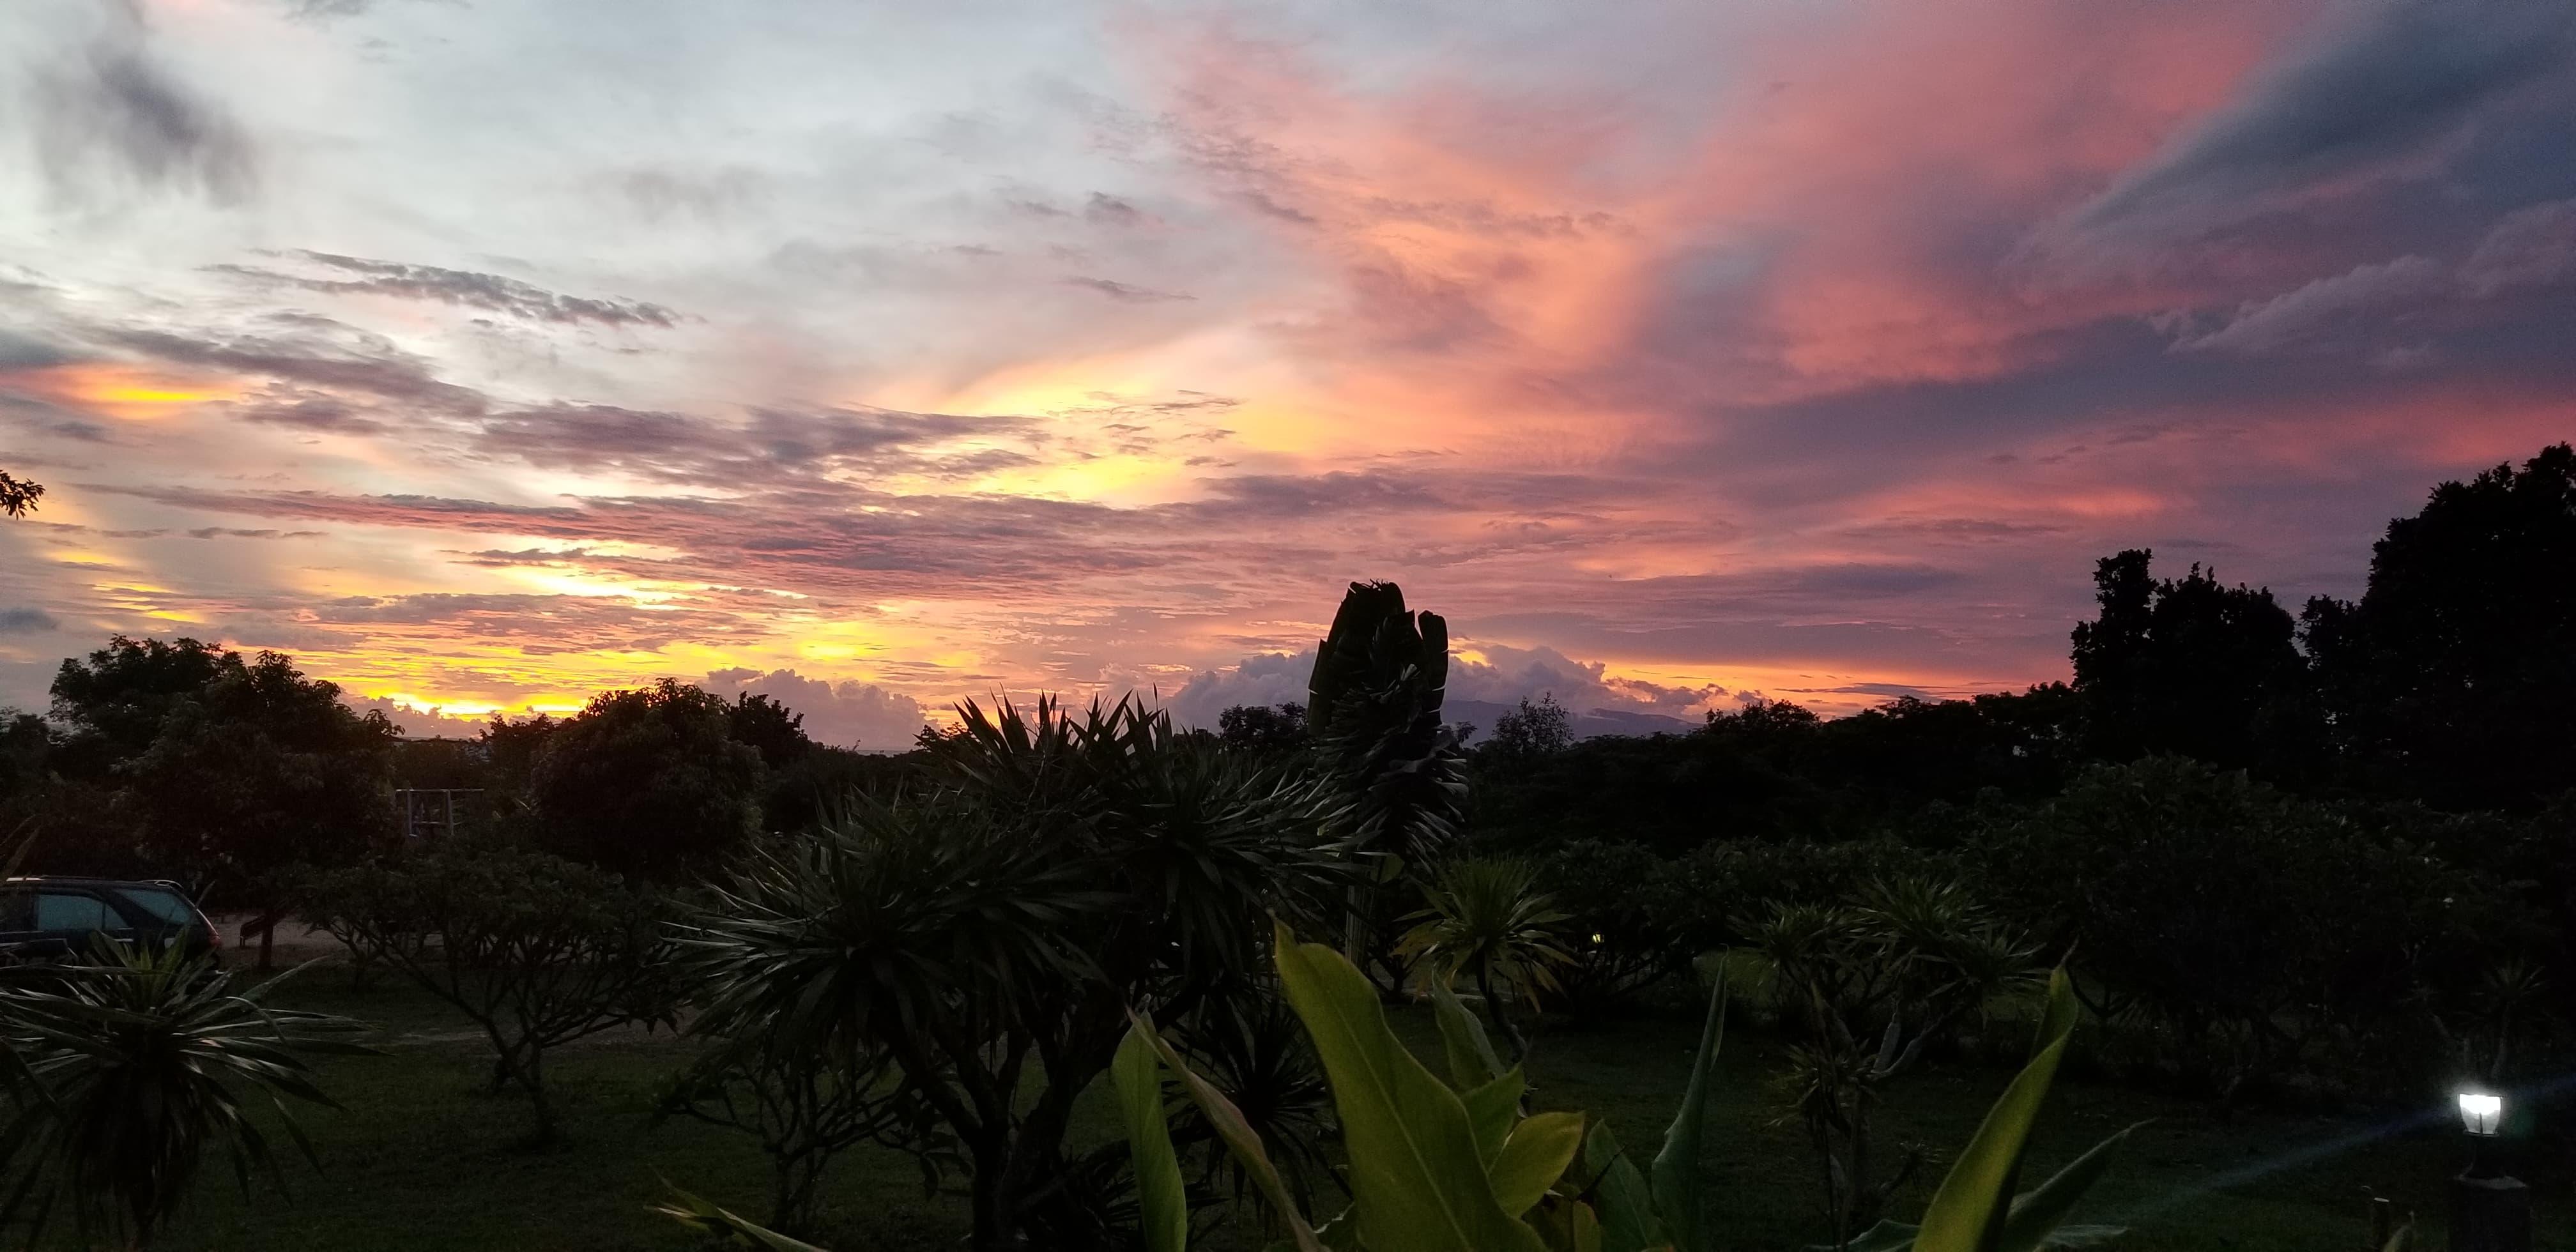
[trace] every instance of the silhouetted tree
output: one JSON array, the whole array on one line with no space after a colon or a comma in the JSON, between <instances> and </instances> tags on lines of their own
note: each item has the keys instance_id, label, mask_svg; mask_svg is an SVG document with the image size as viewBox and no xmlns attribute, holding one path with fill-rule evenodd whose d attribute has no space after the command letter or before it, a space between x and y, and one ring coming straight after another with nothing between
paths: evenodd
<instances>
[{"instance_id":1,"label":"silhouetted tree","mask_svg":"<svg viewBox=\"0 0 2576 1252\"><path fill-rule=\"evenodd\" d=\"M1304 749L1309 743L1305 706L1295 702L1285 702L1272 706L1250 705L1230 706L1220 712L1218 738L1224 747L1259 751L1281 751Z\"/></svg>"},{"instance_id":2,"label":"silhouetted tree","mask_svg":"<svg viewBox=\"0 0 2576 1252\"><path fill-rule=\"evenodd\" d=\"M1547 692L1536 703L1523 697L1514 709L1499 716L1488 739L1479 746L1485 754L1507 762L1526 762L1562 753L1574 744L1570 714Z\"/></svg>"},{"instance_id":3,"label":"silhouetted tree","mask_svg":"<svg viewBox=\"0 0 2576 1252\"><path fill-rule=\"evenodd\" d=\"M727 710L731 734L736 741L752 746L758 752L765 767L773 771L781 769L813 750L817 746L802 728L803 716L767 694L741 693Z\"/></svg>"},{"instance_id":4,"label":"silhouetted tree","mask_svg":"<svg viewBox=\"0 0 2576 1252\"><path fill-rule=\"evenodd\" d=\"M2367 590L2358 604L2320 597L2307 604L2302 625L2338 742L2363 780L2452 809L2527 805L2576 784L2576 449L2559 443L2516 468L2502 464L2467 482L2441 483L2418 516L2394 519L2375 546Z\"/></svg>"},{"instance_id":5,"label":"silhouetted tree","mask_svg":"<svg viewBox=\"0 0 2576 1252\"><path fill-rule=\"evenodd\" d=\"M252 904L273 916L285 909L282 874L292 866L347 863L392 829L390 751L400 733L380 712L356 713L343 704L336 684L306 677L283 655L264 651L254 660L192 639L139 641L121 636L83 660L65 660L52 687L54 719L66 729L56 755L69 774L102 785L119 814L132 822L144 863L193 881L200 891Z\"/></svg>"},{"instance_id":6,"label":"silhouetted tree","mask_svg":"<svg viewBox=\"0 0 2576 1252\"><path fill-rule=\"evenodd\" d=\"M721 697L668 678L648 688L601 693L584 710L552 728L535 759L528 790L540 842L562 855L621 873L665 882L708 865L752 834L758 826L763 767L759 750L733 737L733 707Z\"/></svg>"},{"instance_id":7,"label":"silhouetted tree","mask_svg":"<svg viewBox=\"0 0 2576 1252\"><path fill-rule=\"evenodd\" d=\"M532 778L538 756L563 722L543 713L513 721L497 712L478 737L487 772L485 785L500 796L523 799Z\"/></svg>"},{"instance_id":8,"label":"silhouetted tree","mask_svg":"<svg viewBox=\"0 0 2576 1252\"><path fill-rule=\"evenodd\" d=\"M2086 748L2095 756L2121 762L2154 753L2175 753L2233 768L2256 767L2275 775L2301 772L2312 765L2317 735L2304 662L2294 644L2294 622L2266 588L2227 587L2195 563L2183 579L2155 579L2150 570L2151 550L2131 549L2099 561L2095 577L2100 616L2073 629L2074 686L2087 716Z\"/></svg>"},{"instance_id":9,"label":"silhouetted tree","mask_svg":"<svg viewBox=\"0 0 2576 1252\"><path fill-rule=\"evenodd\" d=\"M15 478L5 471L0 471L0 515L16 518L36 510L36 501L46 492L43 484Z\"/></svg>"}]
</instances>

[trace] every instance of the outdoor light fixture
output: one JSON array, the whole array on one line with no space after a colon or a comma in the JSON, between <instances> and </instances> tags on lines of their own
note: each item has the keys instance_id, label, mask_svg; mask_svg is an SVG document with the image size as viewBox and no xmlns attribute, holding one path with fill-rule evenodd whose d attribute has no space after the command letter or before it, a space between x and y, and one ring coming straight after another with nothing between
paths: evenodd
<instances>
[{"instance_id":1,"label":"outdoor light fixture","mask_svg":"<svg viewBox=\"0 0 2576 1252\"><path fill-rule=\"evenodd\" d=\"M2469 1167L2451 1181L2451 1247L2454 1252L2529 1252L2533 1245L2529 1193L2526 1185L2503 1170L2499 1149L2503 1117L2503 1099L2498 1093L2480 1089L2467 1089L2456 1093L2457 1109L2472 1146Z\"/></svg>"},{"instance_id":2,"label":"outdoor light fixture","mask_svg":"<svg viewBox=\"0 0 2576 1252\"><path fill-rule=\"evenodd\" d=\"M2479 1137L2491 1137L2498 1134L2502 1118L2502 1100L2499 1095L2489 1092L2469 1090L2458 1093L2457 1101L2460 1114L2468 1134Z\"/></svg>"}]
</instances>

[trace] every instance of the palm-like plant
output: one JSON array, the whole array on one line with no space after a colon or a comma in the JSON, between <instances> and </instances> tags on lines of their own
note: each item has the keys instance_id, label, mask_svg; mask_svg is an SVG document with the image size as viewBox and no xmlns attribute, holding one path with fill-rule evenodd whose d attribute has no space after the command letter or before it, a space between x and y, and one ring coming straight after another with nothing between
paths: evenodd
<instances>
[{"instance_id":1,"label":"palm-like plant","mask_svg":"<svg viewBox=\"0 0 2576 1252\"><path fill-rule=\"evenodd\" d=\"M1314 842L1310 785L1176 731L1165 717L1126 702L1069 715L1048 700L1034 710L962 708L964 728L933 748L932 790L883 802L858 802L813 835L758 848L683 937L706 1001L694 1029L795 1050L883 1052L945 1129L970 1174L977 1248L1015 1247L1023 1232L1043 1228L1064 1247L1103 1196L1076 1183L1097 1164L1065 1155L1075 1100L1116 1054L1131 1003L1178 1024L1216 998L1249 993L1260 967L1270 912L1301 913L1331 864Z\"/></svg>"},{"instance_id":2,"label":"palm-like plant","mask_svg":"<svg viewBox=\"0 0 2576 1252\"><path fill-rule=\"evenodd\" d=\"M1429 962L1441 979L1453 981L1462 975L1473 981L1490 1021L1511 1041L1516 1056L1526 1052L1526 1041L1504 1008L1503 990L1522 1003L1533 1003L1539 991L1556 989L1551 967L1570 963L1574 959L1553 928L1567 918L1537 886L1537 869L1528 862L1478 859L1457 862L1447 867L1426 893L1427 907L1407 919L1416 922L1397 949L1405 958Z\"/></svg>"},{"instance_id":3,"label":"palm-like plant","mask_svg":"<svg viewBox=\"0 0 2576 1252\"><path fill-rule=\"evenodd\" d=\"M1921 1162L1911 1149L1883 1179L1874 1160L1873 1115L1887 1083L1913 1066L1927 1042L1941 1036L1963 1017L2028 980L2032 964L2030 947L1992 920L1960 884L1942 879L1898 878L1871 882L1847 905L1782 905L1747 928L1753 950L1770 968L1774 1003L1784 1023L1804 1036L1791 1050L1786 1080L1795 1112L1818 1151L1828 1226L1838 1248L1874 1220Z\"/></svg>"},{"instance_id":4,"label":"palm-like plant","mask_svg":"<svg viewBox=\"0 0 2576 1252\"><path fill-rule=\"evenodd\" d=\"M1334 1179L1323 1145L1331 1137L1330 1094L1320 1059L1274 980L1263 978L1247 994L1217 999L1169 1034L1173 1042L1229 1092L1246 1126L1260 1139L1299 1206L1311 1207L1319 1182ZM1228 1153L1220 1133L1194 1105L1182 1107L1173 1129L1176 1144L1201 1156L1197 1184L1211 1187L1221 1181L1239 1205L1256 1184L1240 1162Z\"/></svg>"},{"instance_id":5,"label":"palm-like plant","mask_svg":"<svg viewBox=\"0 0 2576 1252\"><path fill-rule=\"evenodd\" d=\"M49 979L0 988L0 1031L23 1060L37 1096L20 1102L0 1142L0 1175L9 1181L0 1198L0 1223L21 1219L39 1225L65 1199L80 1227L118 1232L131 1248L146 1248L193 1183L206 1154L221 1148L245 1191L255 1167L284 1182L269 1141L248 1110L253 1100L265 1098L308 1161L319 1165L287 1107L287 1099L338 1107L314 1082L307 1053L367 1053L347 1036L365 1028L346 1019L270 1008L261 1002L283 979L235 995L209 959L171 946L155 950L102 941L90 965L55 969Z\"/></svg>"}]
</instances>

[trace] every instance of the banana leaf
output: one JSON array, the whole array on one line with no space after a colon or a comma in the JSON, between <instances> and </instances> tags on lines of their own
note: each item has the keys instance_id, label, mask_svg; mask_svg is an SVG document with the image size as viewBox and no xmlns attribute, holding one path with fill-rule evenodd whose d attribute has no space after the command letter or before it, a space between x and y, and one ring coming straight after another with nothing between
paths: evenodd
<instances>
[{"instance_id":1,"label":"banana leaf","mask_svg":"<svg viewBox=\"0 0 2576 1252\"><path fill-rule=\"evenodd\" d=\"M2051 979L2047 1005L2031 1059L1999 1098L1936 1192L1913 1241L1917 1252L1998 1252L2002 1251L2019 1174L2032 1128L2051 1086L2077 1017L2065 970L2059 969Z\"/></svg>"},{"instance_id":2,"label":"banana leaf","mask_svg":"<svg viewBox=\"0 0 2576 1252\"><path fill-rule=\"evenodd\" d=\"M1290 1245L1298 1252L1328 1252L1328 1247L1298 1208L1274 1163L1270 1160L1258 1134L1231 1100L1191 1069L1147 1021L1131 1012L1131 1037L1141 1037L1200 1110L1287 1229Z\"/></svg>"},{"instance_id":3,"label":"banana leaf","mask_svg":"<svg viewBox=\"0 0 2576 1252\"><path fill-rule=\"evenodd\" d=\"M1706 1252L1710 1245L1704 1231L1704 1207L1701 1194L1702 1131L1709 1086L1723 1036L1728 993L1722 966L1713 981L1710 1005L1687 1085L1663 1147L1650 1166L1651 1192L1657 1220L1678 1252Z\"/></svg>"},{"instance_id":4,"label":"banana leaf","mask_svg":"<svg viewBox=\"0 0 2576 1252\"><path fill-rule=\"evenodd\" d=\"M1458 1094L1416 1059L1388 1029L1376 990L1347 960L1321 945L1301 944L1282 926L1277 929L1276 961L1291 1005L1312 1034L1329 1079L1350 1163L1349 1174L1363 1245L1402 1252L1546 1252L1536 1231L1503 1208L1479 1154L1467 1109Z\"/></svg>"},{"instance_id":5,"label":"banana leaf","mask_svg":"<svg viewBox=\"0 0 2576 1252\"><path fill-rule=\"evenodd\" d=\"M1138 1190L1141 1232L1147 1252L1186 1252L1190 1227L1189 1205L1164 1109L1160 1060L1141 1030L1132 1027L1112 1061L1111 1076L1118 1096Z\"/></svg>"},{"instance_id":6,"label":"banana leaf","mask_svg":"<svg viewBox=\"0 0 2576 1252\"><path fill-rule=\"evenodd\" d=\"M1528 1212L1558 1182L1582 1146L1584 1117L1579 1113L1549 1111L1522 1120L1515 1126L1489 1171L1495 1194L1503 1211L1517 1217Z\"/></svg>"}]
</instances>

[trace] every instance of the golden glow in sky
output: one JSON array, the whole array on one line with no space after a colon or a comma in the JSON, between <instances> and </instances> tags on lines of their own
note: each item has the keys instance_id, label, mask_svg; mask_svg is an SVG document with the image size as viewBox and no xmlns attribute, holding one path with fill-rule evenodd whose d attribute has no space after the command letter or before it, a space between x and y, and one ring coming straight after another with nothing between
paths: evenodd
<instances>
[{"instance_id":1,"label":"golden glow in sky","mask_svg":"<svg viewBox=\"0 0 2576 1252\"><path fill-rule=\"evenodd\" d=\"M1331 8L1059 3L909 10L787 0L745 14L674 0L595 6L0 4L0 45L46 84L1 118L0 341L0 465L51 488L34 519L0 525L0 705L39 706L55 664L118 633L192 633L284 652L360 696L455 716L575 708L595 690L671 676L787 697L829 736L891 747L954 698L1142 690L1205 722L1226 703L1302 699L1304 660L1349 579L1391 578L1452 621L1467 706L1551 692L1571 708L1689 720L1754 699L1792 699L1829 713L2058 679L2096 557L2142 545L2299 598L2357 588L2376 529L2437 481L2530 452L2576 427L2563 327L2576 321L2576 171L2527 156L2563 150L2576 104L2576 41L2552 6L1993 2L1973 18L1905 3ZM2331 95L2355 81L2434 106L2380 118Z\"/></svg>"}]
</instances>

